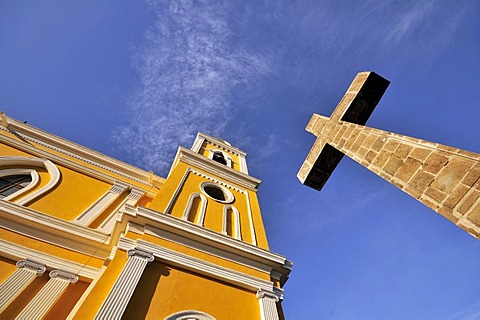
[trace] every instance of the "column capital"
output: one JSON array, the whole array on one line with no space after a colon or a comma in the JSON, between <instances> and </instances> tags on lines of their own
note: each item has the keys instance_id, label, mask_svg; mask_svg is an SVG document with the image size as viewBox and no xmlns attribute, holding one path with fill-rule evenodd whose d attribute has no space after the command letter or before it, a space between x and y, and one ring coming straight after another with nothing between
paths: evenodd
<instances>
[{"instance_id":1,"label":"column capital","mask_svg":"<svg viewBox=\"0 0 480 320\"><path fill-rule=\"evenodd\" d=\"M71 284L76 283L79 279L80 278L76 275L72 273L66 271L60 270L51 270L49 274L50 278L58 278L69 281Z\"/></svg>"},{"instance_id":2,"label":"column capital","mask_svg":"<svg viewBox=\"0 0 480 320\"><path fill-rule=\"evenodd\" d=\"M133 187L130 191L130 192L127 197L128 199L135 200L135 201L140 199L140 198L146 193L141 190L134 188Z\"/></svg>"},{"instance_id":3,"label":"column capital","mask_svg":"<svg viewBox=\"0 0 480 320\"><path fill-rule=\"evenodd\" d=\"M23 260L19 260L16 264L17 267L20 268L25 268L35 270L38 276L44 275L43 274L46 270L46 266L40 263L27 259Z\"/></svg>"},{"instance_id":4,"label":"column capital","mask_svg":"<svg viewBox=\"0 0 480 320\"><path fill-rule=\"evenodd\" d=\"M153 254L136 248L132 249L129 249L127 253L129 257L133 257L134 256L145 259L146 260L149 262L155 261L154 260L155 258Z\"/></svg>"},{"instance_id":5,"label":"column capital","mask_svg":"<svg viewBox=\"0 0 480 320\"><path fill-rule=\"evenodd\" d=\"M122 182L116 181L115 181L113 186L109 189L109 191L117 194L121 194L123 192L127 189L128 189L128 185Z\"/></svg>"},{"instance_id":6,"label":"column capital","mask_svg":"<svg viewBox=\"0 0 480 320\"><path fill-rule=\"evenodd\" d=\"M267 291L263 289L259 289L256 294L257 299L269 299L275 301L273 302L277 302L279 301L279 297L273 292Z\"/></svg>"}]
</instances>

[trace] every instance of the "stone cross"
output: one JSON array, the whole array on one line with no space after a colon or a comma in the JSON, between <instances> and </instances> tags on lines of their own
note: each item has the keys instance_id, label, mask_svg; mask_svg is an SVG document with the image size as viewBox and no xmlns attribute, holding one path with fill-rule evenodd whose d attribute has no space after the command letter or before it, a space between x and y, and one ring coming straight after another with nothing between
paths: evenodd
<instances>
[{"instance_id":1,"label":"stone cross","mask_svg":"<svg viewBox=\"0 0 480 320\"><path fill-rule=\"evenodd\" d=\"M315 142L297 176L302 183L320 191L344 155L348 156L448 219L475 237L480 237L480 154L364 126L366 122L389 85L389 81L372 72L360 72L355 78L330 118L314 114L305 129L317 137Z\"/></svg>"}]
</instances>

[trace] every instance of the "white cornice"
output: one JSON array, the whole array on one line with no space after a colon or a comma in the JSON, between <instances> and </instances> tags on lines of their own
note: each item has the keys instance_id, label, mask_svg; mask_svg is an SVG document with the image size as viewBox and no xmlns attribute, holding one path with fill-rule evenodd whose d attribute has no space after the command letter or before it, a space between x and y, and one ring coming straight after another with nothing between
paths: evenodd
<instances>
[{"instance_id":1,"label":"white cornice","mask_svg":"<svg viewBox=\"0 0 480 320\"><path fill-rule=\"evenodd\" d=\"M23 139L34 142L50 149L90 164L108 171L119 175L148 186L152 186L150 182L150 172L143 170L139 168L80 145L57 136L16 120L7 116L8 128L0 127L3 131L12 132ZM155 175L155 179L162 183L165 179Z\"/></svg>"},{"instance_id":2,"label":"white cornice","mask_svg":"<svg viewBox=\"0 0 480 320\"><path fill-rule=\"evenodd\" d=\"M246 157L247 153L239 149L228 144L224 140L217 138L211 136L201 132L198 132L195 141L193 145L195 146L196 141L202 141L200 142L206 141L211 144L231 153L235 155L240 156Z\"/></svg>"},{"instance_id":3,"label":"white cornice","mask_svg":"<svg viewBox=\"0 0 480 320\"><path fill-rule=\"evenodd\" d=\"M103 259L109 255L110 251L109 241L110 237L105 233L67 221L41 213L35 210L0 200L0 227L49 243L57 245L64 248Z\"/></svg>"},{"instance_id":4,"label":"white cornice","mask_svg":"<svg viewBox=\"0 0 480 320\"><path fill-rule=\"evenodd\" d=\"M232 284L239 286L248 290L255 291L261 289L276 295L279 293L280 297L284 290L277 288L274 289L275 285L270 281L258 278L250 275L209 262L172 250L168 249L147 241L141 240L134 240L121 237L119 243L119 249L127 251L131 249L139 249L153 254L157 260L165 262L172 265L223 281Z\"/></svg>"},{"instance_id":5,"label":"white cornice","mask_svg":"<svg viewBox=\"0 0 480 320\"><path fill-rule=\"evenodd\" d=\"M0 141L6 144L41 158L52 160L52 162L59 164L75 171L83 173L89 176L111 184L112 184L119 180L113 176L91 168L55 154L42 149L37 148L28 143L11 138L5 135L0 134ZM145 189L136 187L132 187L139 189L150 197L155 197L156 192L151 191L152 185L122 174L117 173L122 176L145 185L150 189ZM5 130L4 128L0 126L0 130Z\"/></svg>"},{"instance_id":6,"label":"white cornice","mask_svg":"<svg viewBox=\"0 0 480 320\"><path fill-rule=\"evenodd\" d=\"M181 147L179 147L170 171L169 176L180 160L181 161L204 171L222 178L232 183L234 183L251 190L256 191L262 181L249 175L233 169L194 152L188 149Z\"/></svg>"},{"instance_id":7,"label":"white cornice","mask_svg":"<svg viewBox=\"0 0 480 320\"><path fill-rule=\"evenodd\" d=\"M272 267L244 257L240 255L231 253L227 251L193 240L190 238L184 237L149 225L145 225L144 229L140 231L146 234L162 239L179 244L186 247L214 256L251 268L269 274L272 272ZM129 228L132 232L138 232L139 228L135 229Z\"/></svg>"},{"instance_id":8,"label":"white cornice","mask_svg":"<svg viewBox=\"0 0 480 320\"><path fill-rule=\"evenodd\" d=\"M100 269L68 260L67 260L51 255L29 248L1 239L0 240L0 252L4 253L4 257L14 260L25 259L25 258L40 262L45 265L50 269L58 269L70 272L83 278L92 279L97 275Z\"/></svg>"},{"instance_id":9,"label":"white cornice","mask_svg":"<svg viewBox=\"0 0 480 320\"><path fill-rule=\"evenodd\" d=\"M197 242L201 244L233 254L238 255L244 258L270 267L274 270L282 275L281 280L282 284L287 280L293 264L283 256L278 254L216 232L207 229L167 214L165 214L140 206L136 207L126 206L122 219L125 224L123 228L127 228L128 222L132 222L143 225L150 225L161 230L164 230L193 242ZM117 234L123 230L116 229Z\"/></svg>"}]
</instances>

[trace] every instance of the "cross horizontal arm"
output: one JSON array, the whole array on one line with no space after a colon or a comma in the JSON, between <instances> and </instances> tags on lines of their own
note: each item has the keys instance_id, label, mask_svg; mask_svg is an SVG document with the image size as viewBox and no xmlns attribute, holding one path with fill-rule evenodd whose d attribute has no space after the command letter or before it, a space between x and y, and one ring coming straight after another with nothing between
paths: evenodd
<instances>
[{"instance_id":1,"label":"cross horizontal arm","mask_svg":"<svg viewBox=\"0 0 480 320\"><path fill-rule=\"evenodd\" d=\"M342 158L344 154L328 144L328 138L325 133L324 126L331 122L345 121L361 125L365 124L386 90L390 82L377 74L373 72L359 72L353 81L342 99L332 114L330 119L314 114L305 129L318 137L315 143L303 164L297 176L302 183L320 191ZM328 134L334 137L336 133L329 131Z\"/></svg>"}]
</instances>

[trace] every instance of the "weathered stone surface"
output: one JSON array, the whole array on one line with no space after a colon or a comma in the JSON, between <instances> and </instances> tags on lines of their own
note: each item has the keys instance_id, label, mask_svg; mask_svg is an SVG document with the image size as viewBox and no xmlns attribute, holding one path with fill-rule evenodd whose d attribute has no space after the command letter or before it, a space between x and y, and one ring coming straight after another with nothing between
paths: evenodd
<instances>
[{"instance_id":1,"label":"weathered stone surface","mask_svg":"<svg viewBox=\"0 0 480 320\"><path fill-rule=\"evenodd\" d=\"M383 167L387 162L392 155L393 154L385 151L383 151L374 159L373 164L374 165L380 168L384 168Z\"/></svg>"},{"instance_id":2,"label":"weathered stone surface","mask_svg":"<svg viewBox=\"0 0 480 320\"><path fill-rule=\"evenodd\" d=\"M403 159L402 159L394 154L393 154L385 165L383 169L387 172L393 175L395 174L398 169L399 169L403 162Z\"/></svg>"},{"instance_id":3,"label":"weathered stone surface","mask_svg":"<svg viewBox=\"0 0 480 320\"><path fill-rule=\"evenodd\" d=\"M422 171L418 171L412 178L410 182L410 185L420 190L422 190L426 189L433 180L434 176L426 172Z\"/></svg>"},{"instance_id":4,"label":"weathered stone surface","mask_svg":"<svg viewBox=\"0 0 480 320\"><path fill-rule=\"evenodd\" d=\"M471 190L465 195L464 200L460 205L458 209L459 212L463 214L467 213L478 199L480 195L480 191L476 190Z\"/></svg>"},{"instance_id":5,"label":"weathered stone surface","mask_svg":"<svg viewBox=\"0 0 480 320\"><path fill-rule=\"evenodd\" d=\"M463 183L468 186L472 187L475 183L479 182L480 176L480 165L478 162L467 174L463 179L462 182Z\"/></svg>"},{"instance_id":6,"label":"weathered stone surface","mask_svg":"<svg viewBox=\"0 0 480 320\"><path fill-rule=\"evenodd\" d=\"M307 126L307 131L316 135L317 139L298 175L303 183L318 190L322 188L344 155L348 156L420 201L475 236L480 236L480 155L475 153L431 142L363 126L372 112L388 85L388 81L373 73L360 73L353 81L346 94L333 113L330 119L315 114Z\"/></svg>"},{"instance_id":7,"label":"weathered stone surface","mask_svg":"<svg viewBox=\"0 0 480 320\"><path fill-rule=\"evenodd\" d=\"M451 158L449 162L442 169L436 178L433 184L434 187L446 192L450 193L454 188L463 178L471 167L472 167L472 163L456 158Z\"/></svg>"},{"instance_id":8,"label":"weathered stone surface","mask_svg":"<svg viewBox=\"0 0 480 320\"><path fill-rule=\"evenodd\" d=\"M431 153L432 152L430 149L416 148L415 148L410 155L413 158L423 162Z\"/></svg>"},{"instance_id":9,"label":"weathered stone surface","mask_svg":"<svg viewBox=\"0 0 480 320\"><path fill-rule=\"evenodd\" d=\"M434 152L430 154L430 155L426 160L423 169L428 172L433 174L437 174L443 167L448 161L448 158L438 153Z\"/></svg>"},{"instance_id":10,"label":"weathered stone surface","mask_svg":"<svg viewBox=\"0 0 480 320\"><path fill-rule=\"evenodd\" d=\"M464 185L460 184L455 187L455 188L449 195L444 204L445 205L451 208L454 208L458 203L465 195L469 189L470 188Z\"/></svg>"},{"instance_id":11,"label":"weathered stone surface","mask_svg":"<svg viewBox=\"0 0 480 320\"><path fill-rule=\"evenodd\" d=\"M395 176L404 181L404 182L408 182L409 180L415 173L420 167L422 164L419 160L409 157L402 163L402 164L398 171L396 172Z\"/></svg>"}]
</instances>

